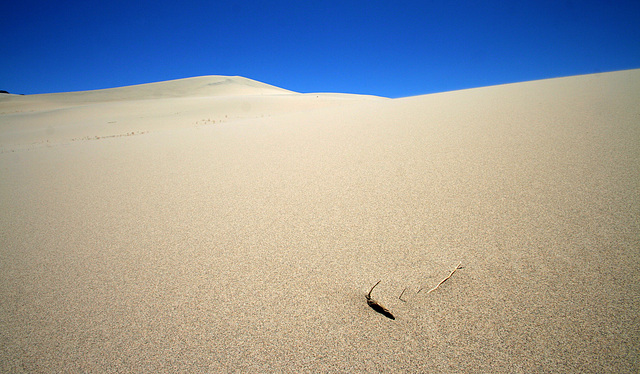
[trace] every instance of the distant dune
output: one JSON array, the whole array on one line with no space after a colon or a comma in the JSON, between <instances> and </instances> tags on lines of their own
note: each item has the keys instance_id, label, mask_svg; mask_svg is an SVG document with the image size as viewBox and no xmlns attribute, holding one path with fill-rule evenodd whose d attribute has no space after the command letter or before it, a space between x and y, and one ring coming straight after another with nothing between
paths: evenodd
<instances>
[{"instance_id":1,"label":"distant dune","mask_svg":"<svg viewBox=\"0 0 640 374\"><path fill-rule=\"evenodd\" d=\"M192 127L241 119L261 118L324 107L347 101L360 100L383 100L376 96L319 93L315 94L300 94L242 77L206 76L162 82L92 91L0 97L0 113L3 117L0 127L0 151L28 148L39 145L134 134L177 128Z\"/></svg>"},{"instance_id":2,"label":"distant dune","mask_svg":"<svg viewBox=\"0 0 640 374\"><path fill-rule=\"evenodd\" d=\"M76 102L81 103L129 100L141 100L167 98L225 95L250 95L292 93L287 90L253 80L241 77L215 76L198 77L121 87L97 90L35 95L30 95L22 100L44 100L62 103Z\"/></svg>"},{"instance_id":3,"label":"distant dune","mask_svg":"<svg viewBox=\"0 0 640 374\"><path fill-rule=\"evenodd\" d=\"M640 69L495 86L397 99L333 93L301 94L240 77L210 76L93 91L35 95L0 95L0 372L375 372L632 373L640 368Z\"/></svg>"}]
</instances>

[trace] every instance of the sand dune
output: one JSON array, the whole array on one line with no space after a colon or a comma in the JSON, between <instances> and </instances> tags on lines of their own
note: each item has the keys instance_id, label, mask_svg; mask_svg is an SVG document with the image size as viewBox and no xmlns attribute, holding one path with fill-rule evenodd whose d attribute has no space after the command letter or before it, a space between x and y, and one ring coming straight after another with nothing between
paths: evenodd
<instances>
[{"instance_id":1,"label":"sand dune","mask_svg":"<svg viewBox=\"0 0 640 374\"><path fill-rule=\"evenodd\" d=\"M398 99L332 94L299 94L239 77L206 77L80 93L0 97L0 372L270 372L595 372L636 372L640 370L640 127L640 69L513 84ZM380 280L371 296L396 316L392 321L368 306L364 295ZM463 266L434 292L426 293L448 275L460 261Z\"/></svg>"},{"instance_id":2,"label":"sand dune","mask_svg":"<svg viewBox=\"0 0 640 374\"><path fill-rule=\"evenodd\" d=\"M316 93L312 94L300 94L241 77L207 76L141 85L92 91L48 94L24 96L16 95L0 95L0 152L85 140L134 135L174 128L186 128L232 121L267 117L331 106L346 102L366 100L385 100L379 97L362 95Z\"/></svg>"},{"instance_id":3,"label":"sand dune","mask_svg":"<svg viewBox=\"0 0 640 374\"><path fill-rule=\"evenodd\" d=\"M240 95L273 94L292 93L290 91L260 82L242 77L212 76L202 76L161 82L113 88L89 91L58 93L24 96L12 95L14 101L21 100L54 102L62 104L69 103L83 103L113 101L138 100L183 97L196 97L218 95Z\"/></svg>"}]
</instances>

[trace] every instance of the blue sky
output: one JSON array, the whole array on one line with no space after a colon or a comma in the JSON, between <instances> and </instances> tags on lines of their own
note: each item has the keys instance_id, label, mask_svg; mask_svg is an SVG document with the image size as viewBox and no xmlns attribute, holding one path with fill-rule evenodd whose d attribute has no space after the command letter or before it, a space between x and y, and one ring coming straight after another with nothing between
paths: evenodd
<instances>
[{"instance_id":1,"label":"blue sky","mask_svg":"<svg viewBox=\"0 0 640 374\"><path fill-rule=\"evenodd\" d=\"M0 27L0 90L26 94L73 91L105 88L205 75L239 75L299 92L344 92L399 97L547 78L636 68L640 68L640 1L539 0L525 1L375 1L220 1L112 0L56 1L19 0L3 3Z\"/></svg>"}]
</instances>

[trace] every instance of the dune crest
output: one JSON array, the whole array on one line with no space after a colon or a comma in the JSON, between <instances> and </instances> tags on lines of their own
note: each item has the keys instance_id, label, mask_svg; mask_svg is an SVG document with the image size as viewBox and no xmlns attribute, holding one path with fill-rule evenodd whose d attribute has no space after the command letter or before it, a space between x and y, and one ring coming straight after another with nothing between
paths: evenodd
<instances>
[{"instance_id":1,"label":"dune crest","mask_svg":"<svg viewBox=\"0 0 640 374\"><path fill-rule=\"evenodd\" d=\"M142 100L184 97L218 96L239 95L251 95L293 93L291 91L239 76L218 76L212 75L150 83L96 90L32 95L15 96L11 99L34 100L43 100L61 103L69 102L76 103L106 102L111 101Z\"/></svg>"},{"instance_id":2,"label":"dune crest","mask_svg":"<svg viewBox=\"0 0 640 374\"><path fill-rule=\"evenodd\" d=\"M192 127L239 120L270 117L342 104L355 101L385 99L379 97L364 95L324 93L302 94L239 76L204 76L161 82L91 91L29 95L1 95L0 100L0 151L47 146L74 141L116 137L132 134L139 134L176 128Z\"/></svg>"}]
</instances>

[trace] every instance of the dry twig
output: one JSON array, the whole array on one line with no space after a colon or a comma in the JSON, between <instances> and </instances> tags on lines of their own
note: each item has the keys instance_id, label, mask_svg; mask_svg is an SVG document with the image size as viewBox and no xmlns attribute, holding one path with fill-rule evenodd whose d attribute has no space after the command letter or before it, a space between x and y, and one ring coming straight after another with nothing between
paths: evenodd
<instances>
[{"instance_id":1,"label":"dry twig","mask_svg":"<svg viewBox=\"0 0 640 374\"><path fill-rule=\"evenodd\" d=\"M391 313L390 311L376 301L371 297L371 293L376 286L382 281L380 280L374 285L366 296L367 304L373 309L377 312L384 315L385 317L396 320L395 319L395 318Z\"/></svg>"},{"instance_id":2,"label":"dry twig","mask_svg":"<svg viewBox=\"0 0 640 374\"><path fill-rule=\"evenodd\" d=\"M460 261L457 266L450 272L450 274L441 281L434 287L427 292L427 294L432 292L436 290L441 285L451 277L455 272L457 270L462 268L461 263ZM422 286L417 292L418 293L422 290Z\"/></svg>"},{"instance_id":3,"label":"dry twig","mask_svg":"<svg viewBox=\"0 0 640 374\"><path fill-rule=\"evenodd\" d=\"M406 302L406 300L403 300L402 297L405 292L407 288L406 286L401 293L398 298L400 298L398 299L404 302Z\"/></svg>"}]
</instances>

